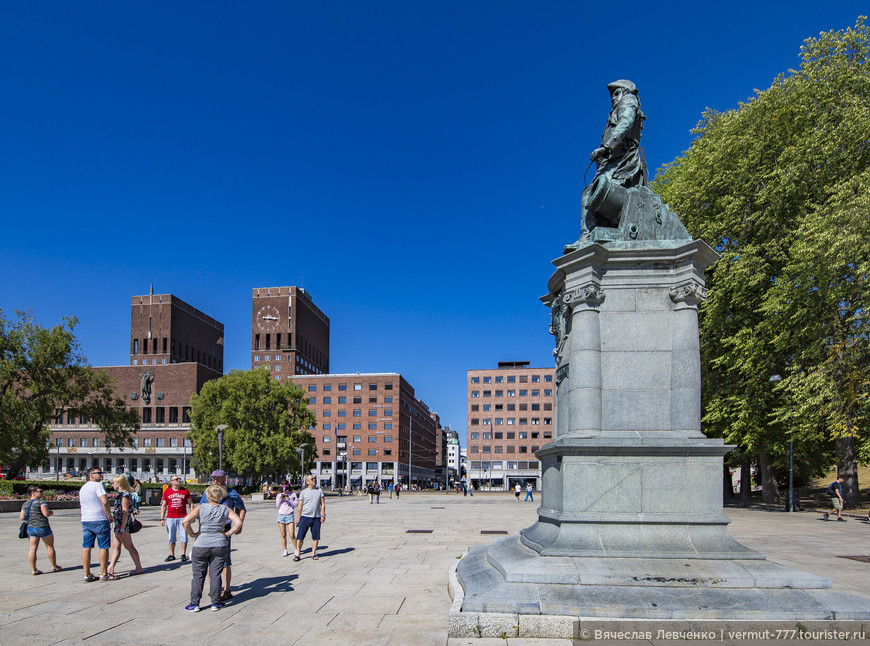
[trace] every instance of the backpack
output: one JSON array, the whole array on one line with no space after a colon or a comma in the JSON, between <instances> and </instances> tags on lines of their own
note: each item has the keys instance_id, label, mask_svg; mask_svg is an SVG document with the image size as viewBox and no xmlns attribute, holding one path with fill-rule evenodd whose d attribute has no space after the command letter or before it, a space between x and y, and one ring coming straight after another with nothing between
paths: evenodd
<instances>
[{"instance_id":1,"label":"backpack","mask_svg":"<svg viewBox=\"0 0 870 646\"><path fill-rule=\"evenodd\" d=\"M838 484L837 480L829 485L824 494L830 497L836 497L837 495L836 491L834 486Z\"/></svg>"}]
</instances>

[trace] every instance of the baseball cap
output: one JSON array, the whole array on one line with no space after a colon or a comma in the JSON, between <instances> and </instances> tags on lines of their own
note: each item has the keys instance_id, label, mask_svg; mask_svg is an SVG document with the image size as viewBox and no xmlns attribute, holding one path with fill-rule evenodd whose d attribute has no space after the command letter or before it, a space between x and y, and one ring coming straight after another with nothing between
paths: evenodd
<instances>
[{"instance_id":1,"label":"baseball cap","mask_svg":"<svg viewBox=\"0 0 870 646\"><path fill-rule=\"evenodd\" d=\"M210 477L214 478L217 477L226 477L226 475L225 471L219 469L212 472Z\"/></svg>"}]
</instances>

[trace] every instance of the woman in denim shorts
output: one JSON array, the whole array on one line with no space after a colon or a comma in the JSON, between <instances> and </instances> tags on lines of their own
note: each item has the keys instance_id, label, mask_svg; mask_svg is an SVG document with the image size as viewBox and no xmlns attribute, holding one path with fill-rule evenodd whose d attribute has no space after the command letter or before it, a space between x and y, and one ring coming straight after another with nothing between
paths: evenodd
<instances>
[{"instance_id":1,"label":"woman in denim shorts","mask_svg":"<svg viewBox=\"0 0 870 646\"><path fill-rule=\"evenodd\" d=\"M282 557L289 556L287 541L287 533L289 529L292 546L295 552L296 540L295 536L296 532L294 515L294 511L298 504L297 495L293 492L286 493L284 492L278 493L278 487L273 487L272 489L275 496L277 511L277 521L283 550Z\"/></svg>"},{"instance_id":2,"label":"woman in denim shorts","mask_svg":"<svg viewBox=\"0 0 870 646\"><path fill-rule=\"evenodd\" d=\"M42 489L36 485L31 485L26 489L32 498L21 507L20 520L27 520L27 532L29 539L29 548L28 561L31 567L33 576L43 574L36 566L38 548L40 540L44 541L48 558L52 566L52 572L59 572L62 568L57 565L53 533L50 527L48 519L53 513L44 499Z\"/></svg>"}]
</instances>

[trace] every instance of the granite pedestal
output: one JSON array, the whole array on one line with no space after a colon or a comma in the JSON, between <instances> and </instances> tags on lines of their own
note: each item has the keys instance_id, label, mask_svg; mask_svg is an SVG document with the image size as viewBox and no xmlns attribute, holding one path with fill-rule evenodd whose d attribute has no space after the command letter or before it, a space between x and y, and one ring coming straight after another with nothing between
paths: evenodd
<instances>
[{"instance_id":1,"label":"granite pedestal","mask_svg":"<svg viewBox=\"0 0 870 646\"><path fill-rule=\"evenodd\" d=\"M609 241L606 246L593 243L558 258L544 303L552 308L552 332L556 338L556 438L537 452L543 471L542 499L537 522L517 535L472 550L457 565L456 578L462 589L462 602L451 625L456 637L474 623L468 613L485 617L487 613L527 616L666 621L709 620L773 621L870 619L870 600L835 592L828 579L775 564L730 538L722 508L723 456L732 449L720 439L705 438L700 429L700 359L697 308L706 296L703 271L718 257L705 242L688 240Z\"/></svg>"}]
</instances>

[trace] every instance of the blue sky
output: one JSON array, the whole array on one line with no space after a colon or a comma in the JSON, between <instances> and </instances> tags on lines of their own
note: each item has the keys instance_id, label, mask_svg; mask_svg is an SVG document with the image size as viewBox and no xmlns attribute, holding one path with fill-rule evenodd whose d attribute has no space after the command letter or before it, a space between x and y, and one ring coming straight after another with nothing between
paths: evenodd
<instances>
[{"instance_id":1,"label":"blue sky","mask_svg":"<svg viewBox=\"0 0 870 646\"><path fill-rule=\"evenodd\" d=\"M174 294L225 324L225 368L250 368L251 288L302 284L330 318L332 372L402 372L425 402L465 436L465 370L494 367L499 360L526 360L537 366L552 366L548 311L538 302L562 246L579 236L579 199L589 152L597 146L610 105L606 84L621 77L635 80L647 119L642 142L651 174L686 149L703 109L729 110L799 62L801 41L822 31L852 26L863 8L860 2L618 3L486 1L351 1L5 3L0 22L0 219L0 310L30 309L44 326L74 314L85 354L93 366L128 363L129 296L149 291Z\"/></svg>"}]
</instances>

